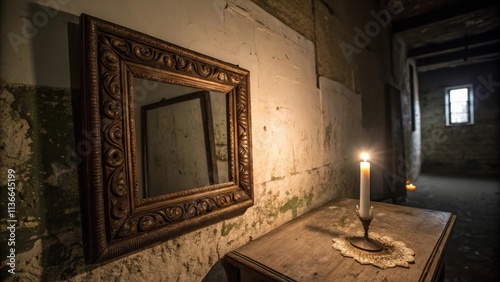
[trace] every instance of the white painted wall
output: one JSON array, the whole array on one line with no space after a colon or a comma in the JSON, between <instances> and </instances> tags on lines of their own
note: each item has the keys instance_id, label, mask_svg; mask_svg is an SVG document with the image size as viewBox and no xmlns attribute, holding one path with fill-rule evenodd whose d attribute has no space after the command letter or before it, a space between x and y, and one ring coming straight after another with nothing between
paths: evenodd
<instances>
[{"instance_id":1,"label":"white painted wall","mask_svg":"<svg viewBox=\"0 0 500 282\"><path fill-rule=\"evenodd\" d=\"M357 146L361 132L361 97L342 85L324 78L317 80L314 44L272 17L250 1L240 0L168 0L130 1L108 0L104 1L58 0L49 1L57 4L58 12L52 11L45 25L41 25L42 13L48 14L38 1L20 1L9 0L1 2L1 79L5 82L68 88L79 88L73 67L76 57L73 27L67 23L78 23L78 15L85 13L122 25L184 47L237 65L250 71L250 78L255 205L242 215L165 242L117 261L92 269L77 265L74 280L114 280L135 281L147 279L160 280L199 281L228 252L335 197L356 195L358 185ZM22 267L42 268L40 253L52 245L39 243L27 254L18 254ZM72 243L81 243L81 230L68 230L62 234L52 234L73 249ZM22 40L28 22L34 22L40 26ZM7 39L19 35L19 43L12 45ZM25 273L27 279L34 274Z\"/></svg>"}]
</instances>

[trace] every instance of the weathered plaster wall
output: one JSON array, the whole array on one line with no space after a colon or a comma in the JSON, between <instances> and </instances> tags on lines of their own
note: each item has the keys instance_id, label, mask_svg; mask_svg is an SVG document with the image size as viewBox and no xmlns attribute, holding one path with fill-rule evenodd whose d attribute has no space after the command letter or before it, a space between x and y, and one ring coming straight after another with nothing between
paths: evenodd
<instances>
[{"instance_id":1,"label":"weathered plaster wall","mask_svg":"<svg viewBox=\"0 0 500 282\"><path fill-rule=\"evenodd\" d=\"M357 161L359 150L366 140L374 140L374 148L382 141L383 129L377 122L384 111L383 102L378 101L389 75L387 68L389 51L386 30L373 38L374 43L362 49L356 62L348 63L338 54L339 34L350 43L355 33L351 25L364 27L372 9L378 1L337 4L338 13L334 14L320 1L314 1L314 37L323 32L329 32L322 40L310 41L251 2L242 0L188 1L177 0L140 2L111 0L107 1L53 0L45 2L7 0L0 3L1 60L0 133L0 171L5 172L9 167L16 170L17 187L16 276L7 275L6 259L2 258L1 277L19 281L55 281L60 280L83 281L119 280L128 281L197 281L204 279L223 282L224 274L218 262L229 251L336 197L353 197L358 194ZM80 129L79 107L78 16L83 12L122 25L219 59L240 65L251 72L251 96L255 205L242 215L164 242L116 261L96 266L84 266L78 172L79 155L86 152L78 138ZM6 200L6 180L2 174L0 185L2 208ZM5 209L1 210L0 229L3 235L6 230ZM338 58L334 60L324 59L330 45ZM3 253L7 245L3 236L0 247ZM326 22L334 18L338 26ZM310 29L301 33L311 37ZM366 128L362 129L362 112Z\"/></svg>"},{"instance_id":2,"label":"weathered plaster wall","mask_svg":"<svg viewBox=\"0 0 500 282\"><path fill-rule=\"evenodd\" d=\"M422 171L450 171L464 173L498 174L499 169L500 117L500 100L498 95L499 87L500 69L497 62L484 63L426 72L420 74L420 87L422 119ZM472 83L474 92L474 125L458 126L446 126L445 115L445 87L461 85Z\"/></svg>"},{"instance_id":3,"label":"weathered plaster wall","mask_svg":"<svg viewBox=\"0 0 500 282\"><path fill-rule=\"evenodd\" d=\"M362 110L362 122L363 128L360 147L370 152L372 159L372 197L379 199L390 197L383 188L386 181L383 176L384 171L388 169L384 154L388 150L386 140L386 126L385 121L388 113L383 95L387 84L397 85L398 89L404 89L406 80L398 71L391 72L390 19L402 11L399 1L387 1L387 6L380 6L380 1L343 1L321 0L293 0L284 2L279 0L251 0L315 43L317 74L338 82L361 96ZM398 65L406 66L406 57L401 61L397 61ZM405 55L405 49L401 54Z\"/></svg>"}]
</instances>

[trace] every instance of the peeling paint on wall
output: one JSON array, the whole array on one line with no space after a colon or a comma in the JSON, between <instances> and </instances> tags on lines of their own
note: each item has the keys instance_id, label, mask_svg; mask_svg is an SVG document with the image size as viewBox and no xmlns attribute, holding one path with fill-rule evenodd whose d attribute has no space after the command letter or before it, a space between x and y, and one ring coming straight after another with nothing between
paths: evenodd
<instances>
[{"instance_id":1,"label":"peeling paint on wall","mask_svg":"<svg viewBox=\"0 0 500 282\"><path fill-rule=\"evenodd\" d=\"M30 126L26 119L21 118L18 112L12 107L15 101L14 95L2 86L0 86L0 120L2 121L0 124L0 152L2 156L0 159L0 167L1 171L5 171L9 168L13 168L26 162L31 155L31 149L32 139L27 136L30 129ZM7 186L7 179L2 177L0 180L0 186ZM22 185L17 189L22 191ZM21 170L16 173L19 174Z\"/></svg>"},{"instance_id":2,"label":"peeling paint on wall","mask_svg":"<svg viewBox=\"0 0 500 282\"><path fill-rule=\"evenodd\" d=\"M324 144L327 149L329 148L332 137L332 126L330 123L325 129L325 133Z\"/></svg>"}]
</instances>

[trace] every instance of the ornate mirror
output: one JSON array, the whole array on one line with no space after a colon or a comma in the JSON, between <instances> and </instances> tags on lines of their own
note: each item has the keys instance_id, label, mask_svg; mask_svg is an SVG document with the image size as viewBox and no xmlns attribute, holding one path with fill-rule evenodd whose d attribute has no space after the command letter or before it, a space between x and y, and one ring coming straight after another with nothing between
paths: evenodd
<instances>
[{"instance_id":1,"label":"ornate mirror","mask_svg":"<svg viewBox=\"0 0 500 282\"><path fill-rule=\"evenodd\" d=\"M97 18L83 14L80 18L83 38L83 137L91 152L84 157L84 214L87 262L92 263L106 261L235 215L242 213L253 204L250 110L249 105L249 72L241 68Z\"/></svg>"}]
</instances>

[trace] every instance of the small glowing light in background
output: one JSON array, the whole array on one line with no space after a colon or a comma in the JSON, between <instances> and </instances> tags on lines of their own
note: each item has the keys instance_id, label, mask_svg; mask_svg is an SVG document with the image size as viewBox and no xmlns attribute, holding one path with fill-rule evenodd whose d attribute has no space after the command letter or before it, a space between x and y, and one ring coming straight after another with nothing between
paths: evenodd
<instances>
[{"instance_id":1,"label":"small glowing light in background","mask_svg":"<svg viewBox=\"0 0 500 282\"><path fill-rule=\"evenodd\" d=\"M362 153L361 156L362 159L366 162L369 157L368 153Z\"/></svg>"},{"instance_id":2,"label":"small glowing light in background","mask_svg":"<svg viewBox=\"0 0 500 282\"><path fill-rule=\"evenodd\" d=\"M416 186L411 183L407 183L406 185L406 189L409 191L411 191L411 192L416 190Z\"/></svg>"}]
</instances>

